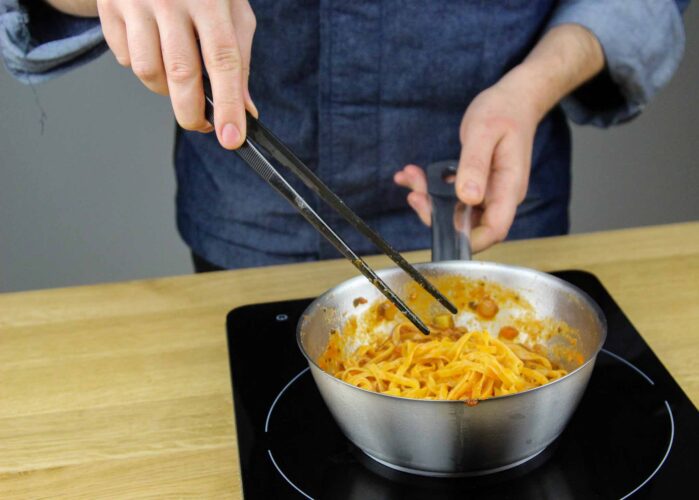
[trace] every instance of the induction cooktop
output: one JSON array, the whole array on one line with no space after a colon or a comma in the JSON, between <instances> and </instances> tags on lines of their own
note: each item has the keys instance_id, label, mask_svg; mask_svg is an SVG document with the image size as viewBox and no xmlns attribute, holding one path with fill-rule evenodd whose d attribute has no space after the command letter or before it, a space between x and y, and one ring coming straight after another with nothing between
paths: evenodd
<instances>
[{"instance_id":1,"label":"induction cooktop","mask_svg":"<svg viewBox=\"0 0 699 500\"><path fill-rule=\"evenodd\" d=\"M552 273L584 290L598 303L607 317L609 332L582 401L562 435L534 459L501 473L465 478L430 478L396 471L371 460L345 438L322 400L295 340L296 323L311 299L249 305L230 311L227 320L228 343L243 488L245 499L402 499L511 498L523 499L658 498L683 498L695 491L699 464L699 413L595 276L578 270ZM260 369L257 357L261 343L265 344L265 370Z\"/></svg>"}]
</instances>

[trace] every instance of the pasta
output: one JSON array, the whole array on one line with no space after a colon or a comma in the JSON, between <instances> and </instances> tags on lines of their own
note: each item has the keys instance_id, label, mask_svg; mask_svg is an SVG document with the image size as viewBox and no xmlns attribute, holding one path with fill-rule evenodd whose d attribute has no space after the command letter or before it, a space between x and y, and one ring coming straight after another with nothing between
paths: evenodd
<instances>
[{"instance_id":1,"label":"pasta","mask_svg":"<svg viewBox=\"0 0 699 500\"><path fill-rule=\"evenodd\" d=\"M455 327L450 316L436 318L430 336L424 336L409 322L399 322L387 338L378 339L359 347L348 356L343 356L338 334L333 334L326 350L318 359L319 366L339 379L363 389L390 395L411 398L439 400L463 400L470 404L489 398L513 393L540 386L565 375L568 371L556 367L544 356L512 340L518 331L511 327L503 327L498 339L490 335L487 330L469 331L461 327Z\"/></svg>"}]
</instances>

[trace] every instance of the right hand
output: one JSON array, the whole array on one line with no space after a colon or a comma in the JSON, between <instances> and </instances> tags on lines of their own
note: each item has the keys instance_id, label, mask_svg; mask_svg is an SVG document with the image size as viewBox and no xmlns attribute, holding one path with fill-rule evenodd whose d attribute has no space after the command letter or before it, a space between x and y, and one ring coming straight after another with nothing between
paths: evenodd
<instances>
[{"instance_id":1,"label":"right hand","mask_svg":"<svg viewBox=\"0 0 699 500\"><path fill-rule=\"evenodd\" d=\"M532 92L528 92L526 82L519 84L519 72L512 71L493 86L480 93L469 105L462 120L459 134L462 146L455 182L456 195L467 206L473 207L470 223L472 228L469 238L473 253L479 252L505 239L514 220L517 207L525 198L528 188L533 142L537 126L543 115L536 106L538 102ZM394 182L411 190L407 199L409 204L417 213L423 223L431 225L431 205L427 191L427 181L425 173L420 167L411 164L395 174Z\"/></svg>"},{"instance_id":2,"label":"right hand","mask_svg":"<svg viewBox=\"0 0 699 500\"><path fill-rule=\"evenodd\" d=\"M258 115L249 93L248 82L252 41L256 25L255 16L247 0L96 0L105 39L120 64L131 68L138 78L152 91L162 95L169 95L177 122L184 129L205 132L215 130L220 144L227 149L235 149L243 143L246 132L245 110ZM215 124L210 124L205 118L200 48L210 78L215 106Z\"/></svg>"}]
</instances>

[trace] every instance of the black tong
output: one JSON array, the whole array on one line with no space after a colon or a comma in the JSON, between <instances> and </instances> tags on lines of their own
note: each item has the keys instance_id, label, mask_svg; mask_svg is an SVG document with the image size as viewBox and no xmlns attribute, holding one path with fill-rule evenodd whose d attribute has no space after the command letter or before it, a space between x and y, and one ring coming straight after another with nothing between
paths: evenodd
<instances>
[{"instance_id":1,"label":"black tong","mask_svg":"<svg viewBox=\"0 0 699 500\"><path fill-rule=\"evenodd\" d=\"M234 152L281 195L289 201L314 228L328 240L346 258L424 334L429 334L429 329L416 315L375 272L372 268L345 243L279 173L261 152L260 148L266 150L273 159L288 169L299 178L326 203L332 207L362 234L374 243L377 247L450 312L457 313L456 307L445 297L418 271L358 216L307 167L291 150L250 113L246 112L247 126L247 135L244 144ZM214 103L209 78L204 74L205 114L208 121L214 125Z\"/></svg>"}]
</instances>

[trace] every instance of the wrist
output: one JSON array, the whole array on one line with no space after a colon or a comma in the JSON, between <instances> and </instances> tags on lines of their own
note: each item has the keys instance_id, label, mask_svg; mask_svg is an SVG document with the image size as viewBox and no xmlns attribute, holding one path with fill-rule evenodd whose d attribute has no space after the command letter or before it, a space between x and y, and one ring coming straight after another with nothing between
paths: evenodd
<instances>
[{"instance_id":1,"label":"wrist","mask_svg":"<svg viewBox=\"0 0 699 500\"><path fill-rule=\"evenodd\" d=\"M533 65L524 62L509 70L495 85L511 96L511 100L524 108L525 112L532 117L538 123L557 103L564 96L559 96L556 83L552 77Z\"/></svg>"},{"instance_id":2,"label":"wrist","mask_svg":"<svg viewBox=\"0 0 699 500\"><path fill-rule=\"evenodd\" d=\"M510 70L497 84L514 93L540 119L562 99L567 95L599 73L604 68L604 55L600 44L594 34L582 26L571 24L566 24L552 28L547 32L522 63Z\"/></svg>"}]
</instances>

